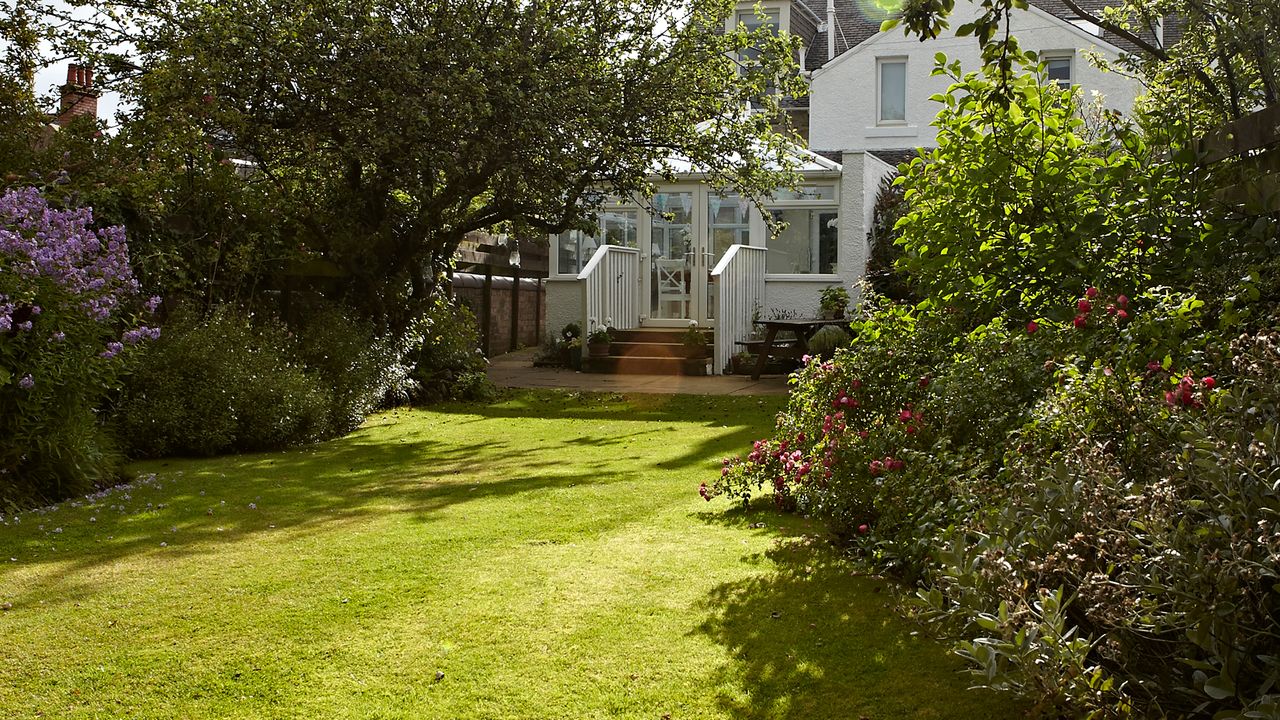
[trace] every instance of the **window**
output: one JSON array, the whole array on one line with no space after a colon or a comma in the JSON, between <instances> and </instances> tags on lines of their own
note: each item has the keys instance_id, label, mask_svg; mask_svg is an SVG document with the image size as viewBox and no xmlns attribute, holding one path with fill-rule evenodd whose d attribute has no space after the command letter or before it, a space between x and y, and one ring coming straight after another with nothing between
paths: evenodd
<instances>
[{"instance_id":1,"label":"window","mask_svg":"<svg viewBox=\"0 0 1280 720\"><path fill-rule=\"evenodd\" d=\"M590 234L577 230L567 231L556 237L557 272L561 274L578 274L601 244L615 245L634 248L638 247L638 211L634 209L623 209L607 205L599 212L596 233Z\"/></svg>"},{"instance_id":2,"label":"window","mask_svg":"<svg viewBox=\"0 0 1280 720\"><path fill-rule=\"evenodd\" d=\"M1063 89L1069 89L1072 85L1072 57L1068 55L1066 56L1050 56L1045 59L1048 80L1056 84Z\"/></svg>"},{"instance_id":3,"label":"window","mask_svg":"<svg viewBox=\"0 0 1280 720\"><path fill-rule=\"evenodd\" d=\"M879 124L890 124L905 123L906 89L906 59L880 59L878 63L878 101L879 105L878 120Z\"/></svg>"},{"instance_id":4,"label":"window","mask_svg":"<svg viewBox=\"0 0 1280 720\"><path fill-rule=\"evenodd\" d=\"M766 274L835 274L838 260L839 232L839 213L834 185L807 185L794 190L781 189L775 192L766 211L774 221L786 226L776 237L767 239Z\"/></svg>"},{"instance_id":5,"label":"window","mask_svg":"<svg viewBox=\"0 0 1280 720\"><path fill-rule=\"evenodd\" d=\"M776 10L768 10L763 12L763 18L757 15L754 10L742 10L737 13L736 18L739 25L748 32L753 32L763 27L767 27L772 34L778 34L780 26L780 12ZM745 66L755 63L761 52L755 47L748 47L739 52L739 62ZM772 82L766 86L766 94L773 94L776 90Z\"/></svg>"}]
</instances>

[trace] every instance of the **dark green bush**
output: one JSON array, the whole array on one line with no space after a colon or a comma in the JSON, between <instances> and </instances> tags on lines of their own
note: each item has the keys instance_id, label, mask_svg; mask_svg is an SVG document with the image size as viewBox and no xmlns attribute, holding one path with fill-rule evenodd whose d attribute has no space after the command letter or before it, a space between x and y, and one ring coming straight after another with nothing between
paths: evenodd
<instances>
[{"instance_id":1,"label":"dark green bush","mask_svg":"<svg viewBox=\"0 0 1280 720\"><path fill-rule=\"evenodd\" d=\"M208 455L231 451L275 448L318 439L329 428L327 390L319 378L308 374L295 358L292 338L281 324L260 318L246 318L232 307L221 307L204 320L190 314L177 316L167 325L161 339L149 348L128 380L114 420L134 456L160 456L176 454Z\"/></svg>"}]
</instances>

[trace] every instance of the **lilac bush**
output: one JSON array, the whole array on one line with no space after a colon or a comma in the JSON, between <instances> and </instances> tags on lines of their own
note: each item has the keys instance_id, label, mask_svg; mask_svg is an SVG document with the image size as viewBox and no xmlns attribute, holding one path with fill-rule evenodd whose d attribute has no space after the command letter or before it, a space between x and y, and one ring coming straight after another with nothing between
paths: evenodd
<instances>
[{"instance_id":1,"label":"lilac bush","mask_svg":"<svg viewBox=\"0 0 1280 720\"><path fill-rule=\"evenodd\" d=\"M91 208L56 209L34 188L8 190L0 199L0 505L56 498L112 476L115 464L96 412L118 380L129 348L159 335L159 329L141 324L140 318L159 304L158 297L144 303L130 265L123 227L94 228Z\"/></svg>"}]
</instances>

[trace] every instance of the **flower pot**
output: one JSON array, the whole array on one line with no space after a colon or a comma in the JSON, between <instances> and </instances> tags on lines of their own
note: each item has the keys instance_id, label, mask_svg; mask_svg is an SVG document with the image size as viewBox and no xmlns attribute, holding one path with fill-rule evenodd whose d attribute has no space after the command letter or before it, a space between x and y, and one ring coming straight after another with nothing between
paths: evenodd
<instances>
[{"instance_id":1,"label":"flower pot","mask_svg":"<svg viewBox=\"0 0 1280 720\"><path fill-rule=\"evenodd\" d=\"M696 346L685 346L685 357L688 359L705 359L707 356L707 350L705 345L700 345Z\"/></svg>"},{"instance_id":2,"label":"flower pot","mask_svg":"<svg viewBox=\"0 0 1280 720\"><path fill-rule=\"evenodd\" d=\"M588 344L589 357L595 358L608 357L610 353L610 343L606 342L592 342Z\"/></svg>"}]
</instances>

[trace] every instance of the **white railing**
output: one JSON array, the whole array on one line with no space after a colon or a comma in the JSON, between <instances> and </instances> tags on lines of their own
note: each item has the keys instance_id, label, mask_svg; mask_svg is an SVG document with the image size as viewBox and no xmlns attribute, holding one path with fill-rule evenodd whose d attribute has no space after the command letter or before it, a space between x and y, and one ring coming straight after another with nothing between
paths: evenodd
<instances>
[{"instance_id":1,"label":"white railing","mask_svg":"<svg viewBox=\"0 0 1280 720\"><path fill-rule=\"evenodd\" d=\"M733 244L710 273L717 288L717 318L714 347L713 370L716 374L721 374L736 350L736 342L748 340L753 331L753 314L764 306L765 290L766 249L762 247Z\"/></svg>"},{"instance_id":2,"label":"white railing","mask_svg":"<svg viewBox=\"0 0 1280 720\"><path fill-rule=\"evenodd\" d=\"M582 297L581 306L583 310L581 326L584 339L582 350L585 358L587 351L585 338L596 326L608 324L617 329L631 329L639 326L640 310L640 256L638 250L614 245L603 245L598 248L578 276Z\"/></svg>"}]
</instances>

